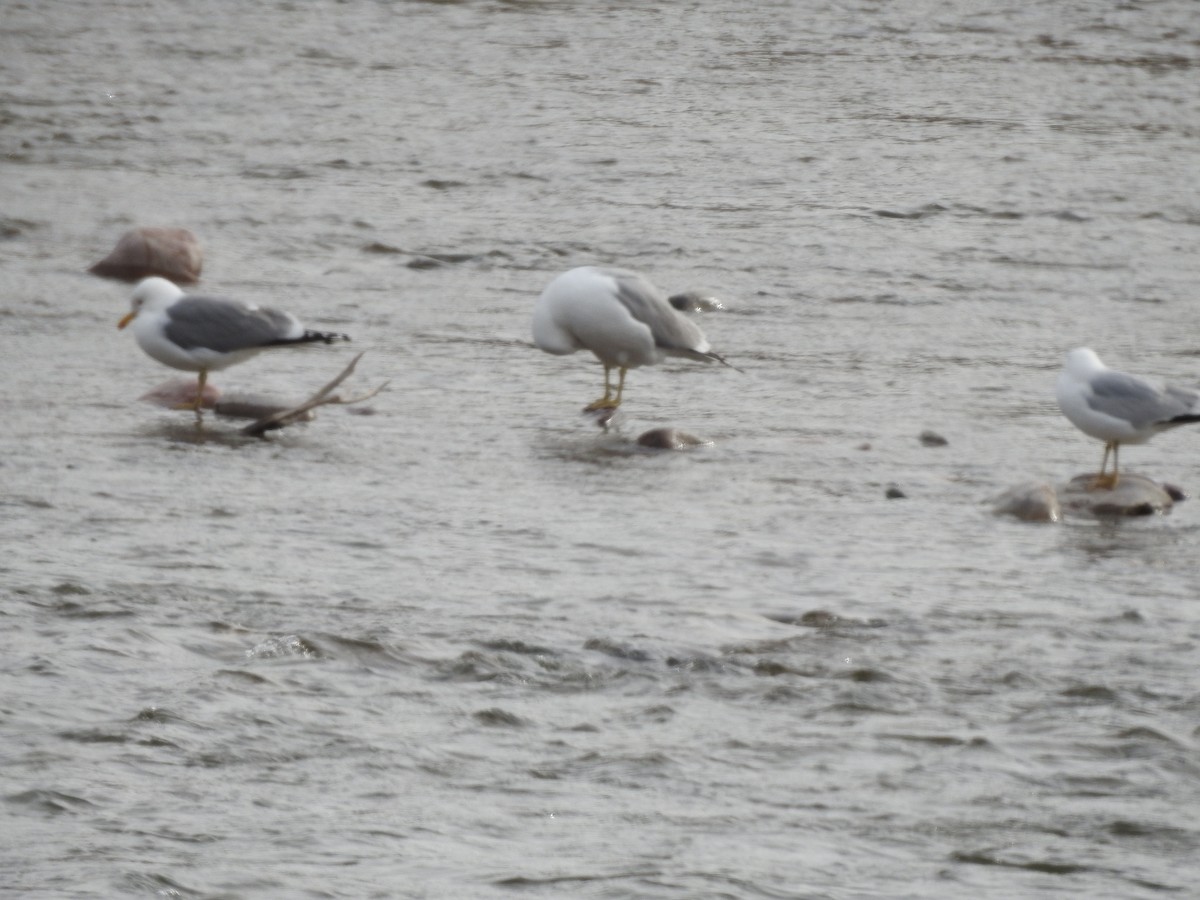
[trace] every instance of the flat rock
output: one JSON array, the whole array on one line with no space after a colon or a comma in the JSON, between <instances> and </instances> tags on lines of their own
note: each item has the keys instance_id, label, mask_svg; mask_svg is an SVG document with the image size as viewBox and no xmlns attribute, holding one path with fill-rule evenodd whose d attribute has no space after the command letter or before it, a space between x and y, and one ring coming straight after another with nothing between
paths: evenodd
<instances>
[{"instance_id":1,"label":"flat rock","mask_svg":"<svg viewBox=\"0 0 1200 900\"><path fill-rule=\"evenodd\" d=\"M226 418L261 419L294 408L296 403L288 403L258 394L238 392L226 393L210 382L205 385L201 400L201 407ZM196 379L173 379L157 386L138 399L167 409L178 409L195 402L198 383ZM314 416L311 409L305 420L311 420Z\"/></svg>"},{"instance_id":2,"label":"flat rock","mask_svg":"<svg viewBox=\"0 0 1200 900\"><path fill-rule=\"evenodd\" d=\"M1095 474L1083 474L1075 477L1057 491L1064 509L1072 514L1085 514L1095 516L1140 516L1167 513L1173 507L1175 500L1173 493L1168 487L1143 476L1122 474L1115 489L1091 488L1096 478Z\"/></svg>"},{"instance_id":3,"label":"flat rock","mask_svg":"<svg viewBox=\"0 0 1200 900\"><path fill-rule=\"evenodd\" d=\"M1027 482L1011 487L992 501L993 512L1002 515L1011 515L1024 521L1058 522L1064 515L1098 517L1137 516L1164 514L1170 511L1175 503L1187 497L1181 490L1171 485L1161 484L1143 476L1129 474L1123 475L1114 489L1093 488L1097 475L1089 473L1076 476L1067 483L1056 487L1047 482Z\"/></svg>"},{"instance_id":4,"label":"flat rock","mask_svg":"<svg viewBox=\"0 0 1200 900\"><path fill-rule=\"evenodd\" d=\"M141 401L171 409L178 408L186 404L193 404L196 398L198 383L196 377L187 379L174 379L160 384L138 398ZM213 409L223 395L221 389L210 382L205 385L201 398L201 407L205 409Z\"/></svg>"},{"instance_id":5,"label":"flat rock","mask_svg":"<svg viewBox=\"0 0 1200 900\"><path fill-rule=\"evenodd\" d=\"M123 234L110 254L89 268L90 274L133 283L150 276L161 276L177 284L190 284L199 281L203 260L203 253L199 240L188 229L169 227L138 227Z\"/></svg>"},{"instance_id":6,"label":"flat rock","mask_svg":"<svg viewBox=\"0 0 1200 900\"><path fill-rule=\"evenodd\" d=\"M1024 521L1045 522L1058 522L1062 515L1061 505L1054 487L1047 482L1028 482L1012 487L993 500L993 511L997 514L1012 515Z\"/></svg>"}]
</instances>

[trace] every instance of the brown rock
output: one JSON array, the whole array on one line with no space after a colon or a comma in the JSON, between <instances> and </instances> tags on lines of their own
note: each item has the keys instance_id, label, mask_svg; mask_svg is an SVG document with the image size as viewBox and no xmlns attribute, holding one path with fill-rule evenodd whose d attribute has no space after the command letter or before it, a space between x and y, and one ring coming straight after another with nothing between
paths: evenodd
<instances>
[{"instance_id":1,"label":"brown rock","mask_svg":"<svg viewBox=\"0 0 1200 900\"><path fill-rule=\"evenodd\" d=\"M1043 522L1058 522L1062 515L1062 509L1056 492L1053 486L1044 482L1029 482L1011 487L993 501L993 510L996 514L1011 515L1024 521Z\"/></svg>"},{"instance_id":2,"label":"brown rock","mask_svg":"<svg viewBox=\"0 0 1200 900\"><path fill-rule=\"evenodd\" d=\"M139 398L139 400L170 409L180 408L186 405L194 404L199 381L194 378L174 379L160 384ZM213 409L220 400L222 391L209 381L204 388L201 401L202 408Z\"/></svg>"},{"instance_id":3,"label":"brown rock","mask_svg":"<svg viewBox=\"0 0 1200 900\"><path fill-rule=\"evenodd\" d=\"M230 418L260 419L293 408L295 403L287 403L261 395L244 393L225 394L213 383L207 382L201 398L201 408L212 410L218 415ZM138 399L169 409L179 409L190 408L195 401L198 381L193 379L175 379L162 383ZM314 417L310 412L306 420L310 420Z\"/></svg>"},{"instance_id":4,"label":"brown rock","mask_svg":"<svg viewBox=\"0 0 1200 900\"><path fill-rule=\"evenodd\" d=\"M186 229L165 227L142 227L133 229L122 235L112 252L88 270L91 274L128 282L135 282L150 276L160 276L178 284L191 284L199 280L203 259L202 249L196 236Z\"/></svg>"},{"instance_id":5,"label":"brown rock","mask_svg":"<svg viewBox=\"0 0 1200 900\"><path fill-rule=\"evenodd\" d=\"M710 445L711 442L671 427L662 427L649 430L640 435L637 440L637 444L644 447L655 449L682 450L697 446Z\"/></svg>"},{"instance_id":6,"label":"brown rock","mask_svg":"<svg viewBox=\"0 0 1200 900\"><path fill-rule=\"evenodd\" d=\"M1175 502L1172 491L1152 480L1140 475L1122 474L1116 487L1112 489L1092 487L1096 479L1095 474L1084 474L1075 477L1058 491L1062 506L1071 513L1078 513L1096 516L1139 516L1166 513L1172 508ZM1181 493L1175 488L1174 493Z\"/></svg>"},{"instance_id":7,"label":"brown rock","mask_svg":"<svg viewBox=\"0 0 1200 900\"><path fill-rule=\"evenodd\" d=\"M1114 489L1095 487L1096 474L1083 474L1056 488L1046 482L1030 482L1014 486L993 500L993 511L998 514L1012 515L1025 521L1057 522L1065 515L1103 517L1164 514L1186 496L1178 487L1158 483L1144 476L1124 474Z\"/></svg>"}]
</instances>

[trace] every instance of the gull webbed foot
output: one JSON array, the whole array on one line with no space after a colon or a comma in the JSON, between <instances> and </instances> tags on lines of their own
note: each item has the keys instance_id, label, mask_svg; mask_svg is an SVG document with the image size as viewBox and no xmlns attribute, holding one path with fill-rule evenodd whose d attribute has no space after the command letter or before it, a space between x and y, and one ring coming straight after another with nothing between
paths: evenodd
<instances>
[{"instance_id":1,"label":"gull webbed foot","mask_svg":"<svg viewBox=\"0 0 1200 900\"><path fill-rule=\"evenodd\" d=\"M606 396L591 403L584 407L584 412L592 412L602 410L615 410L621 404L618 399Z\"/></svg>"}]
</instances>

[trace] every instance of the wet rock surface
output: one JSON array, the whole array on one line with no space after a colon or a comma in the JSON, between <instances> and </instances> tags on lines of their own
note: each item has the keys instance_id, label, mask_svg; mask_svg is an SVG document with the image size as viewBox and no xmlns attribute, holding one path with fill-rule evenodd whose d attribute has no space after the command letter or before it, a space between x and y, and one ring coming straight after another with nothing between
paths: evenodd
<instances>
[{"instance_id":1,"label":"wet rock surface","mask_svg":"<svg viewBox=\"0 0 1200 900\"><path fill-rule=\"evenodd\" d=\"M1140 475L1122 475L1115 488L1096 487L1096 474L1088 473L1076 476L1066 483L1056 487L1047 482L1029 482L1017 485L1007 490L992 501L993 512L1002 515L1011 515L1024 521L1057 522L1065 516L1108 517L1164 514L1170 511L1175 503L1187 497L1179 487L1159 483Z\"/></svg>"},{"instance_id":2,"label":"wet rock surface","mask_svg":"<svg viewBox=\"0 0 1200 900\"><path fill-rule=\"evenodd\" d=\"M691 314L706 312L712 312L725 310L726 306L719 298L697 291L689 291L671 295L668 299L672 306L680 311Z\"/></svg>"},{"instance_id":3,"label":"wet rock surface","mask_svg":"<svg viewBox=\"0 0 1200 900\"><path fill-rule=\"evenodd\" d=\"M239 391L225 392L210 382L205 385L201 399L201 408L213 411L216 415L228 418L258 419L288 411L298 406L296 402L287 402L256 393ZM138 399L168 409L185 409L195 402L197 383L196 379L173 379L157 386ZM315 416L310 414L306 420L310 420Z\"/></svg>"},{"instance_id":4,"label":"wet rock surface","mask_svg":"<svg viewBox=\"0 0 1200 900\"><path fill-rule=\"evenodd\" d=\"M1045 522L1058 522L1062 516L1061 505L1054 487L1046 482L1030 482L1014 486L1007 490L993 501L993 510L998 514L1012 515L1024 521Z\"/></svg>"},{"instance_id":5,"label":"wet rock surface","mask_svg":"<svg viewBox=\"0 0 1200 900\"><path fill-rule=\"evenodd\" d=\"M1175 502L1171 492L1165 486L1145 477L1137 475L1122 475L1115 488L1093 488L1095 474L1084 474L1075 477L1058 491L1059 497L1065 511L1071 514L1081 514L1095 516L1143 516L1169 512Z\"/></svg>"},{"instance_id":6,"label":"wet rock surface","mask_svg":"<svg viewBox=\"0 0 1200 900\"><path fill-rule=\"evenodd\" d=\"M694 447L711 445L712 442L672 427L661 427L646 431L637 438L637 445L653 449L674 450L682 450Z\"/></svg>"},{"instance_id":7,"label":"wet rock surface","mask_svg":"<svg viewBox=\"0 0 1200 900\"><path fill-rule=\"evenodd\" d=\"M920 433L918 439L923 446L932 447L943 447L948 445L948 440L940 434L931 430L925 430Z\"/></svg>"},{"instance_id":8,"label":"wet rock surface","mask_svg":"<svg viewBox=\"0 0 1200 900\"><path fill-rule=\"evenodd\" d=\"M228 418L254 419L252 423L241 430L241 434L258 437L295 423L313 421L317 407L331 404L349 406L361 403L375 396L387 386L388 382L384 382L374 389L354 396L345 396L334 392L354 371L363 354L359 353L336 377L299 404L287 404L272 398L243 393L227 394L211 383L205 384L199 408L211 410L218 415ZM170 409L189 408L196 401L198 382L190 379L174 379L157 386L139 399ZM196 410L198 424L201 411Z\"/></svg>"}]
</instances>

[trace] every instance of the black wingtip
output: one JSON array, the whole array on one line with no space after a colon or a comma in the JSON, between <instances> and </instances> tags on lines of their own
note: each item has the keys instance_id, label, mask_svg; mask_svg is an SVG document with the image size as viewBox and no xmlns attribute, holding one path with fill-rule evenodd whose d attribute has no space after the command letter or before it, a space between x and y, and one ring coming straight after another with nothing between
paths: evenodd
<instances>
[{"instance_id":1,"label":"black wingtip","mask_svg":"<svg viewBox=\"0 0 1200 900\"><path fill-rule=\"evenodd\" d=\"M1167 420L1167 423L1171 425L1176 425L1191 424L1200 422L1200 414L1196 413L1187 413Z\"/></svg>"},{"instance_id":2,"label":"black wingtip","mask_svg":"<svg viewBox=\"0 0 1200 900\"><path fill-rule=\"evenodd\" d=\"M306 331L303 336L302 341L307 342L322 342L326 344L331 344L338 341L351 341L350 336L343 333Z\"/></svg>"}]
</instances>

